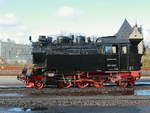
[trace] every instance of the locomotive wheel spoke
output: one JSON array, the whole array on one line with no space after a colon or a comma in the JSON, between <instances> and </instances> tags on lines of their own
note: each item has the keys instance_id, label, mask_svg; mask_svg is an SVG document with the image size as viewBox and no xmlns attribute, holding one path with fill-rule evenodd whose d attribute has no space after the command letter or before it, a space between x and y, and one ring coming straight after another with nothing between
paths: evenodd
<instances>
[{"instance_id":1,"label":"locomotive wheel spoke","mask_svg":"<svg viewBox=\"0 0 150 113\"><path fill-rule=\"evenodd\" d=\"M71 83L64 83L64 88L70 88L71 87Z\"/></svg>"},{"instance_id":2,"label":"locomotive wheel spoke","mask_svg":"<svg viewBox=\"0 0 150 113\"><path fill-rule=\"evenodd\" d=\"M26 81L25 86L28 87L34 87L34 83L32 82Z\"/></svg>"},{"instance_id":3,"label":"locomotive wheel spoke","mask_svg":"<svg viewBox=\"0 0 150 113\"><path fill-rule=\"evenodd\" d=\"M85 81L80 81L82 82L78 82L77 85L79 88L85 88L89 86L89 82Z\"/></svg>"},{"instance_id":4,"label":"locomotive wheel spoke","mask_svg":"<svg viewBox=\"0 0 150 113\"><path fill-rule=\"evenodd\" d=\"M23 83L24 81L24 84L28 85L26 84L29 84L30 81L28 80L30 79L24 79Z\"/></svg>"},{"instance_id":5,"label":"locomotive wheel spoke","mask_svg":"<svg viewBox=\"0 0 150 113\"><path fill-rule=\"evenodd\" d=\"M128 86L133 87L134 86L134 82L130 82L129 81Z\"/></svg>"},{"instance_id":6,"label":"locomotive wheel spoke","mask_svg":"<svg viewBox=\"0 0 150 113\"><path fill-rule=\"evenodd\" d=\"M58 86L61 88L70 88L72 85L69 83L63 82L59 82Z\"/></svg>"},{"instance_id":7,"label":"locomotive wheel spoke","mask_svg":"<svg viewBox=\"0 0 150 113\"><path fill-rule=\"evenodd\" d=\"M126 81L120 81L119 83L119 87L120 86L124 88L128 86L128 82Z\"/></svg>"},{"instance_id":8,"label":"locomotive wheel spoke","mask_svg":"<svg viewBox=\"0 0 150 113\"><path fill-rule=\"evenodd\" d=\"M103 82L97 83L98 82L94 83L94 86L98 88L100 88L104 86Z\"/></svg>"},{"instance_id":9,"label":"locomotive wheel spoke","mask_svg":"<svg viewBox=\"0 0 150 113\"><path fill-rule=\"evenodd\" d=\"M40 81L36 83L35 86L38 90L39 89L43 88L44 85L42 81Z\"/></svg>"},{"instance_id":10,"label":"locomotive wheel spoke","mask_svg":"<svg viewBox=\"0 0 150 113\"><path fill-rule=\"evenodd\" d=\"M63 88L70 88L72 85L72 80L71 82L72 77L70 76L69 75L66 79L63 75L63 81L62 81L58 83L58 87Z\"/></svg>"}]
</instances>

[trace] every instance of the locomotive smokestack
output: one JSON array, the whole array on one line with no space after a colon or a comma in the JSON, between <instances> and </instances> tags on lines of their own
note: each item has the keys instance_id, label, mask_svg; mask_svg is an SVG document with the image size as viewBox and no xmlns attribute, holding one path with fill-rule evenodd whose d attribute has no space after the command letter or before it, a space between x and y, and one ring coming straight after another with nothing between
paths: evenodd
<instances>
[{"instance_id":1,"label":"locomotive smokestack","mask_svg":"<svg viewBox=\"0 0 150 113\"><path fill-rule=\"evenodd\" d=\"M30 35L29 38L30 42L32 42L32 37Z\"/></svg>"},{"instance_id":2,"label":"locomotive smokestack","mask_svg":"<svg viewBox=\"0 0 150 113\"><path fill-rule=\"evenodd\" d=\"M73 44L74 42L74 35L69 36L71 37L70 43Z\"/></svg>"},{"instance_id":3,"label":"locomotive smokestack","mask_svg":"<svg viewBox=\"0 0 150 113\"><path fill-rule=\"evenodd\" d=\"M71 35L71 39L74 40L74 35Z\"/></svg>"},{"instance_id":4,"label":"locomotive smokestack","mask_svg":"<svg viewBox=\"0 0 150 113\"><path fill-rule=\"evenodd\" d=\"M87 37L88 44L89 43L91 43L92 42L90 37Z\"/></svg>"}]
</instances>

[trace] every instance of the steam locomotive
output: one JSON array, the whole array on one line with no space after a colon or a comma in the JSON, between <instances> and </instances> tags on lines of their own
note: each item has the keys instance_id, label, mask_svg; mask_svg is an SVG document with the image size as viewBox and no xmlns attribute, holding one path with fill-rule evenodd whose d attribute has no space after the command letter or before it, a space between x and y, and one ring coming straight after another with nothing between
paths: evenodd
<instances>
[{"instance_id":1,"label":"steam locomotive","mask_svg":"<svg viewBox=\"0 0 150 113\"><path fill-rule=\"evenodd\" d=\"M31 76L24 76L24 80L27 87L32 87L36 86L37 88L41 88L45 85L55 85L62 88L78 87L82 88L95 86L93 87L101 87L108 83L112 83L124 87L133 86L135 81L140 77L140 67L142 66L141 61L142 56L144 53L143 37L142 32L142 28L136 25L131 27L127 20L125 20L118 32L113 36L102 37L94 38L82 36L81 35L77 36L73 35L69 36L59 36L54 40L52 37L40 36L37 42L32 42L32 46L33 63L34 65L32 71ZM31 36L30 39L32 41Z\"/></svg>"}]
</instances>

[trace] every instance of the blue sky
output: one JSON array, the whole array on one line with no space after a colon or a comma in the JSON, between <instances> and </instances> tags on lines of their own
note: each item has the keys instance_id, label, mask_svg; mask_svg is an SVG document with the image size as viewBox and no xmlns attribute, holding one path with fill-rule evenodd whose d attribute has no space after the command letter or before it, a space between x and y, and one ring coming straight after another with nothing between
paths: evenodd
<instances>
[{"instance_id":1,"label":"blue sky","mask_svg":"<svg viewBox=\"0 0 150 113\"><path fill-rule=\"evenodd\" d=\"M146 41L150 41L150 14L149 16L150 6L149 8L150 0L0 0L0 39L4 40L9 38L18 42L24 43L28 43L28 36L31 35L33 36L34 40L36 40L38 35L49 35L65 33L81 33L90 36L94 35L103 36L112 35L116 33L125 18L129 21L132 26L137 22L138 24L143 26L143 30Z\"/></svg>"}]
</instances>

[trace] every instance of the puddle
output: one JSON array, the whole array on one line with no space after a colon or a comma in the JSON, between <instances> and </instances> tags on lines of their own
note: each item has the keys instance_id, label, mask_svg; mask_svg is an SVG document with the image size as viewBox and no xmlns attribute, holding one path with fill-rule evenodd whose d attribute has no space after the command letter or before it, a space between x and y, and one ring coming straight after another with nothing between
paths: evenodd
<instances>
[{"instance_id":1,"label":"puddle","mask_svg":"<svg viewBox=\"0 0 150 113\"><path fill-rule=\"evenodd\" d=\"M0 85L0 88L21 88L25 87L25 85Z\"/></svg>"},{"instance_id":2,"label":"puddle","mask_svg":"<svg viewBox=\"0 0 150 113\"><path fill-rule=\"evenodd\" d=\"M111 95L116 96L126 95L130 95L143 96L150 96L150 90L127 90L123 91L111 91L107 94L109 95L113 96Z\"/></svg>"},{"instance_id":3,"label":"puddle","mask_svg":"<svg viewBox=\"0 0 150 113\"><path fill-rule=\"evenodd\" d=\"M0 111L6 111L3 113L8 112L27 112L38 111L36 112L41 111L47 111L48 109L49 108L43 107L29 108L21 108L15 107L17 108L0 108Z\"/></svg>"},{"instance_id":4,"label":"puddle","mask_svg":"<svg viewBox=\"0 0 150 113\"><path fill-rule=\"evenodd\" d=\"M135 90L134 93L134 95L141 96L150 96L150 90Z\"/></svg>"},{"instance_id":5,"label":"puddle","mask_svg":"<svg viewBox=\"0 0 150 113\"><path fill-rule=\"evenodd\" d=\"M23 94L15 93L6 93L2 94L1 92L0 96L13 96L11 97L20 96L25 96Z\"/></svg>"},{"instance_id":6,"label":"puddle","mask_svg":"<svg viewBox=\"0 0 150 113\"><path fill-rule=\"evenodd\" d=\"M29 111L31 111L31 109L27 108L11 108L6 111L16 112Z\"/></svg>"},{"instance_id":7,"label":"puddle","mask_svg":"<svg viewBox=\"0 0 150 113\"><path fill-rule=\"evenodd\" d=\"M150 85L150 82L135 82L135 85Z\"/></svg>"}]
</instances>

